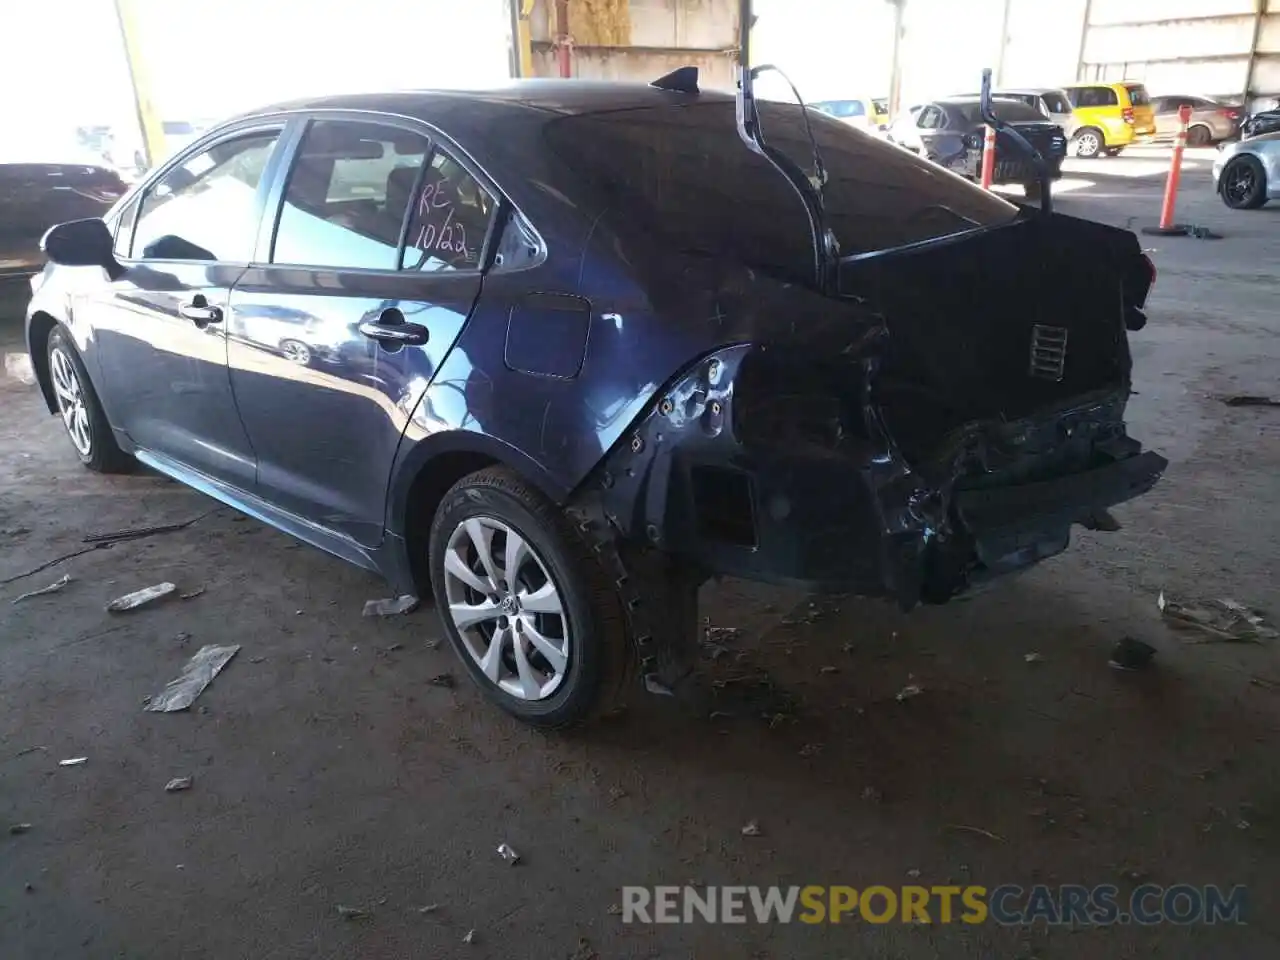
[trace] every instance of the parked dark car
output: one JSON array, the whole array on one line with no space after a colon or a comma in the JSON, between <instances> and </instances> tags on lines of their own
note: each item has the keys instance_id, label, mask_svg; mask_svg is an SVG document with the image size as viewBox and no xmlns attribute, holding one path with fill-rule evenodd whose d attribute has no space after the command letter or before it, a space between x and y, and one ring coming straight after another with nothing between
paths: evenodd
<instances>
[{"instance_id":1,"label":"parked dark car","mask_svg":"<svg viewBox=\"0 0 1280 960\"><path fill-rule=\"evenodd\" d=\"M913 136L906 139L905 145L943 167L970 179L977 179L981 171L985 127L978 96L941 99L924 104L915 115ZM1066 152L1067 139L1062 127L1047 120L1036 108L1012 99L995 98L992 105L997 117L1013 126L1039 150L1049 166L1051 179L1059 179ZM996 157L993 184L1023 184L1029 199L1038 195L1037 173L1032 162L1007 133L1001 132L997 136Z\"/></svg>"},{"instance_id":2,"label":"parked dark car","mask_svg":"<svg viewBox=\"0 0 1280 960\"><path fill-rule=\"evenodd\" d=\"M45 262L40 249L40 238L50 227L69 220L102 216L129 189L118 174L94 158L78 156L79 150L45 151L32 148L28 150L0 150L0 278L27 276L38 272Z\"/></svg>"},{"instance_id":3,"label":"parked dark car","mask_svg":"<svg viewBox=\"0 0 1280 960\"><path fill-rule=\"evenodd\" d=\"M95 471L125 470L135 459L389 580L400 594L432 593L451 642L471 676L505 711L544 727L578 721L616 702L636 667L651 691L669 689L697 653L697 586L719 574L918 602L944 602L976 583L1063 551L1074 523L1109 527L1107 508L1151 488L1166 462L1127 436L1123 418L1131 377L1126 327L1138 329L1153 273L1131 232L1019 207L833 119L793 106L763 102L738 131L733 97L679 90L579 81L531 81L488 92L358 95L283 104L222 124L147 178L103 219L62 224L44 240L50 259L28 313L27 335L48 410L60 414L79 458ZM321 339L326 363L303 363L281 351L283 336ZM817 153L826 176L796 174Z\"/></svg>"},{"instance_id":4,"label":"parked dark car","mask_svg":"<svg viewBox=\"0 0 1280 960\"><path fill-rule=\"evenodd\" d=\"M1272 133L1280 132L1280 108L1272 109L1259 111L1254 113L1244 120L1241 126L1241 135L1244 140Z\"/></svg>"}]
</instances>

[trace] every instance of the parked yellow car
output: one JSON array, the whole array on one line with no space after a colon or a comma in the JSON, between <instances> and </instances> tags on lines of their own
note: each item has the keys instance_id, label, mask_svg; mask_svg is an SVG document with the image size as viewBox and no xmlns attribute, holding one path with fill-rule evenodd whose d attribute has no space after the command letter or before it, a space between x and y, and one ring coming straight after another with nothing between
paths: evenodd
<instances>
[{"instance_id":1,"label":"parked yellow car","mask_svg":"<svg viewBox=\"0 0 1280 960\"><path fill-rule=\"evenodd\" d=\"M1156 133L1155 117L1147 90L1142 83L1124 81L1113 83L1086 83L1071 85L1064 88L1072 107L1076 126L1071 138L1071 151L1076 157L1091 158L1101 155L1116 156L1126 146L1148 140Z\"/></svg>"}]
</instances>

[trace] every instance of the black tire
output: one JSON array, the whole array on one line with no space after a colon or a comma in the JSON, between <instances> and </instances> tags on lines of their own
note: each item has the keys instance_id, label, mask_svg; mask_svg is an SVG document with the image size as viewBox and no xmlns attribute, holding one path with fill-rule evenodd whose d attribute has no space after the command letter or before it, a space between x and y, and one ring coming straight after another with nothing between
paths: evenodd
<instances>
[{"instance_id":1,"label":"black tire","mask_svg":"<svg viewBox=\"0 0 1280 960\"><path fill-rule=\"evenodd\" d=\"M1193 147L1202 147L1211 145L1213 141L1212 131L1206 126L1198 125L1189 128L1187 132L1187 145Z\"/></svg>"},{"instance_id":2,"label":"black tire","mask_svg":"<svg viewBox=\"0 0 1280 960\"><path fill-rule=\"evenodd\" d=\"M1260 161L1252 155L1243 154L1232 158L1223 169L1219 181L1219 191L1225 204L1232 209L1247 210L1258 209L1267 202L1267 188L1266 173Z\"/></svg>"},{"instance_id":3,"label":"black tire","mask_svg":"<svg viewBox=\"0 0 1280 960\"><path fill-rule=\"evenodd\" d=\"M512 716L538 728L557 729L580 724L619 708L629 687L633 658L622 601L591 548L561 510L507 468L494 467L469 475L454 485L444 497L433 520L429 542L429 567L434 597L449 640L468 673L490 700ZM545 575L562 609L562 614L530 614L517 607L512 617L494 617L489 633L478 623L465 638L452 614L450 590L465 592L468 605L484 601L482 596L445 568L451 541L457 534L464 549L474 549L475 539L467 536L463 524L481 518L505 526L520 536L531 550L534 559L517 563L516 578ZM492 636L501 623L509 626L495 670L518 673L515 648L526 635L517 622L528 623L528 617L554 616L567 654L559 682L543 698L524 698L500 686L502 682L516 684L524 675L490 679L477 658L482 645L493 651ZM487 538L501 590L506 587L504 567L497 569L499 531ZM529 639L525 663L537 661L555 673L553 665ZM482 569L478 557L465 561L474 578ZM537 630L548 637L545 620L536 620ZM493 582L486 576L478 577L487 584Z\"/></svg>"},{"instance_id":4,"label":"black tire","mask_svg":"<svg viewBox=\"0 0 1280 960\"><path fill-rule=\"evenodd\" d=\"M76 455L88 469L105 474L130 473L137 462L119 447L86 369L69 333L59 324L50 333L46 347L49 373L60 415ZM68 415L69 405L75 412Z\"/></svg>"},{"instance_id":5,"label":"black tire","mask_svg":"<svg viewBox=\"0 0 1280 960\"><path fill-rule=\"evenodd\" d=\"M1043 193L1040 181L1036 180L1024 183L1023 187L1025 198L1028 203L1033 203L1038 204L1042 201Z\"/></svg>"},{"instance_id":6,"label":"black tire","mask_svg":"<svg viewBox=\"0 0 1280 960\"><path fill-rule=\"evenodd\" d=\"M1104 153L1106 148L1104 134L1096 128L1087 127L1076 131L1071 138L1072 155L1082 159L1093 159Z\"/></svg>"},{"instance_id":7,"label":"black tire","mask_svg":"<svg viewBox=\"0 0 1280 960\"><path fill-rule=\"evenodd\" d=\"M1111 147L1105 149L1103 152L1106 157L1113 158L1120 156L1123 150L1123 147Z\"/></svg>"}]
</instances>

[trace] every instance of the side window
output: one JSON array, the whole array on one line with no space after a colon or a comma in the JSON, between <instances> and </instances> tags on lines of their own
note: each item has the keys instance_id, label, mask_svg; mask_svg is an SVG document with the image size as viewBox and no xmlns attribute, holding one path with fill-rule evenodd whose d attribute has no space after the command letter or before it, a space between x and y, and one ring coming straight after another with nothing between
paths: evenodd
<instances>
[{"instance_id":1,"label":"side window","mask_svg":"<svg viewBox=\"0 0 1280 960\"><path fill-rule=\"evenodd\" d=\"M514 213L509 217L505 227L494 258L494 271L516 270L535 264L541 255L540 241L519 213Z\"/></svg>"},{"instance_id":2,"label":"side window","mask_svg":"<svg viewBox=\"0 0 1280 960\"><path fill-rule=\"evenodd\" d=\"M436 151L427 170L409 226L402 262L402 269L426 272L479 269L489 227L497 208L497 201L466 169L445 153Z\"/></svg>"},{"instance_id":3,"label":"side window","mask_svg":"<svg viewBox=\"0 0 1280 960\"><path fill-rule=\"evenodd\" d=\"M422 135L375 123L343 121L316 121L309 124L291 168L275 232L271 263L343 269L396 270L396 256L407 211L430 145Z\"/></svg>"},{"instance_id":4,"label":"side window","mask_svg":"<svg viewBox=\"0 0 1280 960\"><path fill-rule=\"evenodd\" d=\"M258 223L257 188L278 136L278 131L256 133L220 142L168 171L143 197L137 214L131 249L133 258L236 262L247 262L252 258Z\"/></svg>"},{"instance_id":5,"label":"side window","mask_svg":"<svg viewBox=\"0 0 1280 960\"><path fill-rule=\"evenodd\" d=\"M921 111L917 122L918 128L932 130L939 129L943 126L944 116L943 111L938 107L930 104Z\"/></svg>"},{"instance_id":6,"label":"side window","mask_svg":"<svg viewBox=\"0 0 1280 960\"><path fill-rule=\"evenodd\" d=\"M121 213L116 225L113 251L117 259L128 259L130 250L139 202L135 198Z\"/></svg>"},{"instance_id":7,"label":"side window","mask_svg":"<svg viewBox=\"0 0 1280 960\"><path fill-rule=\"evenodd\" d=\"M1108 87L1087 87L1080 91L1079 105L1085 107L1097 107L1114 106L1119 104L1119 100L1115 91Z\"/></svg>"}]
</instances>

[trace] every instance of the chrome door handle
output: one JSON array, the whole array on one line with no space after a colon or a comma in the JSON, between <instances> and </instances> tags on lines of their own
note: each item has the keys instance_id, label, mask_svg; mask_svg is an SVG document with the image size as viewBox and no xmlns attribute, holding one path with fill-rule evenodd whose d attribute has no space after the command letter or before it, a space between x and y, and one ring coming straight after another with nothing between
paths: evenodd
<instances>
[{"instance_id":1,"label":"chrome door handle","mask_svg":"<svg viewBox=\"0 0 1280 960\"><path fill-rule=\"evenodd\" d=\"M219 307L209 305L205 296L197 293L190 302L180 305L179 312L183 317L202 327L221 322L223 313Z\"/></svg>"},{"instance_id":2,"label":"chrome door handle","mask_svg":"<svg viewBox=\"0 0 1280 960\"><path fill-rule=\"evenodd\" d=\"M429 331L425 326L411 322L390 323L366 321L359 324L358 329L360 333L385 345L393 346L404 345L423 345L429 341Z\"/></svg>"}]
</instances>

